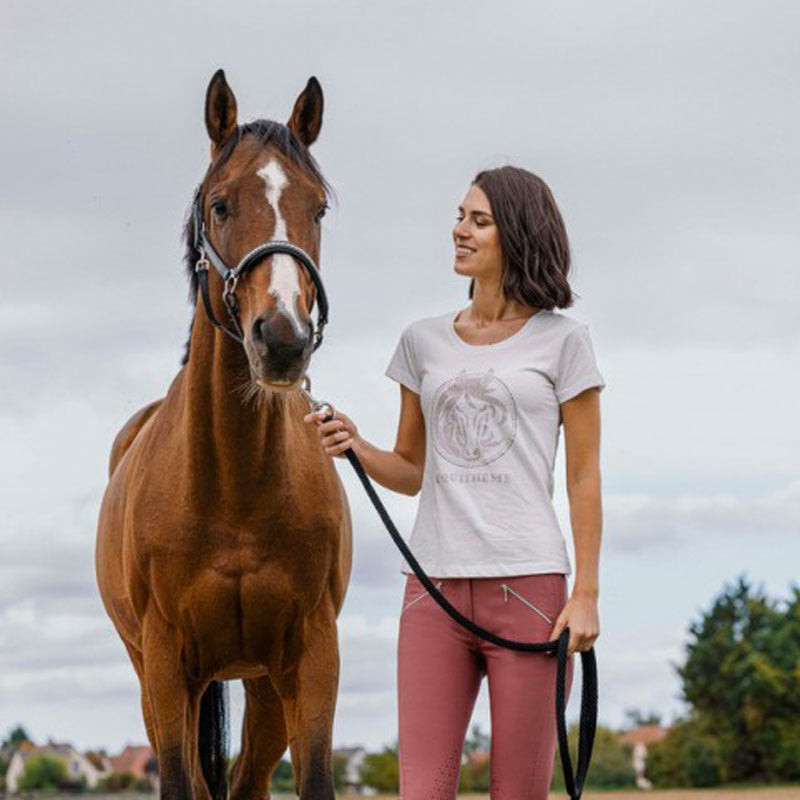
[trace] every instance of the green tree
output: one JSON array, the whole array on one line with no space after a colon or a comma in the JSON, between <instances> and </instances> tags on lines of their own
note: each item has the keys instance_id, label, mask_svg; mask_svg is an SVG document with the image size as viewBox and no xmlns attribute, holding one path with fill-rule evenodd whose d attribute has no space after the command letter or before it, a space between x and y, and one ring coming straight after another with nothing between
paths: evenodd
<instances>
[{"instance_id":1,"label":"green tree","mask_svg":"<svg viewBox=\"0 0 800 800\"><path fill-rule=\"evenodd\" d=\"M98 785L98 789L103 792L116 793L129 790L135 785L135 779L132 773L128 771L122 772L113 772L101 780Z\"/></svg>"},{"instance_id":2,"label":"green tree","mask_svg":"<svg viewBox=\"0 0 800 800\"><path fill-rule=\"evenodd\" d=\"M477 751L490 751L491 739L488 733L484 733L479 723L475 723L472 728L469 734L465 739L463 750L465 754L470 755Z\"/></svg>"},{"instance_id":3,"label":"green tree","mask_svg":"<svg viewBox=\"0 0 800 800\"><path fill-rule=\"evenodd\" d=\"M603 726L598 726L595 737L590 765L586 783L593 788L612 788L631 787L635 785L635 775L632 762L632 747L621 741L618 733L611 729ZM554 765L551 791L563 792L565 787L560 756L556 748L554 755ZM576 767L579 726L575 723L569 727L568 734L573 771Z\"/></svg>"},{"instance_id":4,"label":"green tree","mask_svg":"<svg viewBox=\"0 0 800 800\"><path fill-rule=\"evenodd\" d=\"M396 793L399 789L399 771L397 742L387 746L379 753L371 753L367 755L359 768L359 778L363 784L385 793Z\"/></svg>"},{"instance_id":5,"label":"green tree","mask_svg":"<svg viewBox=\"0 0 800 800\"><path fill-rule=\"evenodd\" d=\"M333 757L332 766L334 787L336 791L343 791L346 776L348 759L344 754L335 754Z\"/></svg>"},{"instance_id":6,"label":"green tree","mask_svg":"<svg viewBox=\"0 0 800 800\"><path fill-rule=\"evenodd\" d=\"M662 788L683 787L710 787L718 785L722 781L724 773L718 739L704 717L694 714L673 724L665 738L649 747L646 764L646 774L656 787Z\"/></svg>"},{"instance_id":7,"label":"green tree","mask_svg":"<svg viewBox=\"0 0 800 800\"><path fill-rule=\"evenodd\" d=\"M662 720L662 716L655 711L644 712L639 709L628 709L625 711L626 727L634 727L646 725L661 725Z\"/></svg>"},{"instance_id":8,"label":"green tree","mask_svg":"<svg viewBox=\"0 0 800 800\"><path fill-rule=\"evenodd\" d=\"M727 585L708 611L691 624L685 664L677 669L683 684L683 696L692 708L695 722L705 731L712 731L716 742L722 779L734 781L759 780L791 780L800 777L798 756L800 732L800 587L792 587L792 597L784 606L768 598L761 588L754 588L742 574L731 586Z\"/></svg>"},{"instance_id":9,"label":"green tree","mask_svg":"<svg viewBox=\"0 0 800 800\"><path fill-rule=\"evenodd\" d=\"M25 763L25 769L19 784L19 788L24 791L41 790L53 790L63 788L67 781L67 771L64 759L42 754L30 756Z\"/></svg>"},{"instance_id":10,"label":"green tree","mask_svg":"<svg viewBox=\"0 0 800 800\"><path fill-rule=\"evenodd\" d=\"M491 770L490 759L487 759L461 765L459 776L459 793L475 792L488 793L489 789Z\"/></svg>"},{"instance_id":11,"label":"green tree","mask_svg":"<svg viewBox=\"0 0 800 800\"><path fill-rule=\"evenodd\" d=\"M285 759L281 759L274 769L271 777L270 786L271 792L275 792L296 793L293 769L290 761Z\"/></svg>"},{"instance_id":12,"label":"green tree","mask_svg":"<svg viewBox=\"0 0 800 800\"><path fill-rule=\"evenodd\" d=\"M9 733L2 744L2 748L14 750L23 742L31 740L26 730L21 725L17 725L9 731Z\"/></svg>"}]
</instances>

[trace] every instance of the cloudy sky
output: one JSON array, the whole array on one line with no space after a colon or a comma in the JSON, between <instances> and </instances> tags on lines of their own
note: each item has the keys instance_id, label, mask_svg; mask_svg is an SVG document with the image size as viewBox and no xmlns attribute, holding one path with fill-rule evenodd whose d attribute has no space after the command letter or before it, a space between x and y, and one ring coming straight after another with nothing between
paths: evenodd
<instances>
[{"instance_id":1,"label":"cloudy sky","mask_svg":"<svg viewBox=\"0 0 800 800\"><path fill-rule=\"evenodd\" d=\"M180 224L209 155L202 107L209 79L222 66L238 99L240 122L261 116L285 121L310 74L318 76L326 96L323 129L313 150L339 198L325 220L322 261L332 318L310 372L314 390L353 417L365 438L388 450L394 443L400 390L383 372L403 327L414 319L466 306L467 280L454 274L450 232L457 205L477 169L513 163L535 171L549 182L565 217L574 250L576 303L567 313L588 324L607 387L601 396L604 533L601 572L601 720L619 726L626 708L656 709L668 720L682 709L675 672L690 620L742 571L777 597L785 596L800 564L800 437L795 399L800 391L800 180L800 120L796 99L800 11L796 3L485 2L174 3L5 2L0 9L3 124L0 128L0 270L0 734L19 721L34 735L113 749L144 739L134 673L98 599L93 570L94 534L110 442L128 415L163 392L176 371L190 315L181 261ZM333 743L378 747L396 736L395 647L402 588L398 556L346 461L336 461L354 512L355 570L340 621L342 672ZM412 526L417 499L382 493L402 531ZM562 449L556 466L556 508L571 549ZM488 730L488 694L484 684L472 719ZM234 724L241 716L241 696L234 688Z\"/></svg>"}]
</instances>

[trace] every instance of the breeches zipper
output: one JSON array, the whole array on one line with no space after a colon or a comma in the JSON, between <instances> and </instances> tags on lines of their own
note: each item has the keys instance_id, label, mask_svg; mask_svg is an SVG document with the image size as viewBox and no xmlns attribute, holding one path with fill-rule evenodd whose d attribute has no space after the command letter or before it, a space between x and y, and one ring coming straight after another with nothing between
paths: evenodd
<instances>
[{"instance_id":1,"label":"breeches zipper","mask_svg":"<svg viewBox=\"0 0 800 800\"><path fill-rule=\"evenodd\" d=\"M504 594L504 601L507 602L509 592L534 611L546 620L549 624L553 625L553 622L549 616L505 583L501 583Z\"/></svg>"},{"instance_id":2,"label":"breeches zipper","mask_svg":"<svg viewBox=\"0 0 800 800\"><path fill-rule=\"evenodd\" d=\"M425 597L429 595L429 593L426 589L424 592L404 606L403 611L404 611L418 601ZM438 581L435 585L437 590L441 590L442 581Z\"/></svg>"}]
</instances>

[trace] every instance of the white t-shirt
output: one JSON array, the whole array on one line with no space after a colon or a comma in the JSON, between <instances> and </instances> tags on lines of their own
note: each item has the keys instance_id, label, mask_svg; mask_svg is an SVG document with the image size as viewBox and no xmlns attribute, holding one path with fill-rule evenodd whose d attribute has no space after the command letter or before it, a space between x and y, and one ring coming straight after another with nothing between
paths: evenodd
<instances>
[{"instance_id":1,"label":"white t-shirt","mask_svg":"<svg viewBox=\"0 0 800 800\"><path fill-rule=\"evenodd\" d=\"M419 394L426 427L426 455L420 498L409 546L426 573L433 577L485 577L554 572L570 575L571 569L565 541L552 505L554 465L560 430L560 405L590 387L606 386L596 364L587 325L558 311L540 310L528 319L517 333L495 344L470 345L458 336L453 324L458 310L418 320L405 327L385 374ZM412 572L402 556L401 573Z\"/></svg>"}]
</instances>

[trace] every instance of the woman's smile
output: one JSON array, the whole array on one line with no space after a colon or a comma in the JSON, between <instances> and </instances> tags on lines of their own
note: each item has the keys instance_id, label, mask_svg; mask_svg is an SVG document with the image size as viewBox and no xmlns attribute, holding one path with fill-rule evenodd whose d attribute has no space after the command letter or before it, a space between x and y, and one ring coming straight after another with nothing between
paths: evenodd
<instances>
[{"instance_id":1,"label":"woman's smile","mask_svg":"<svg viewBox=\"0 0 800 800\"><path fill-rule=\"evenodd\" d=\"M456 257L459 258L467 257L474 253L476 249L468 247L464 245L456 245Z\"/></svg>"}]
</instances>

